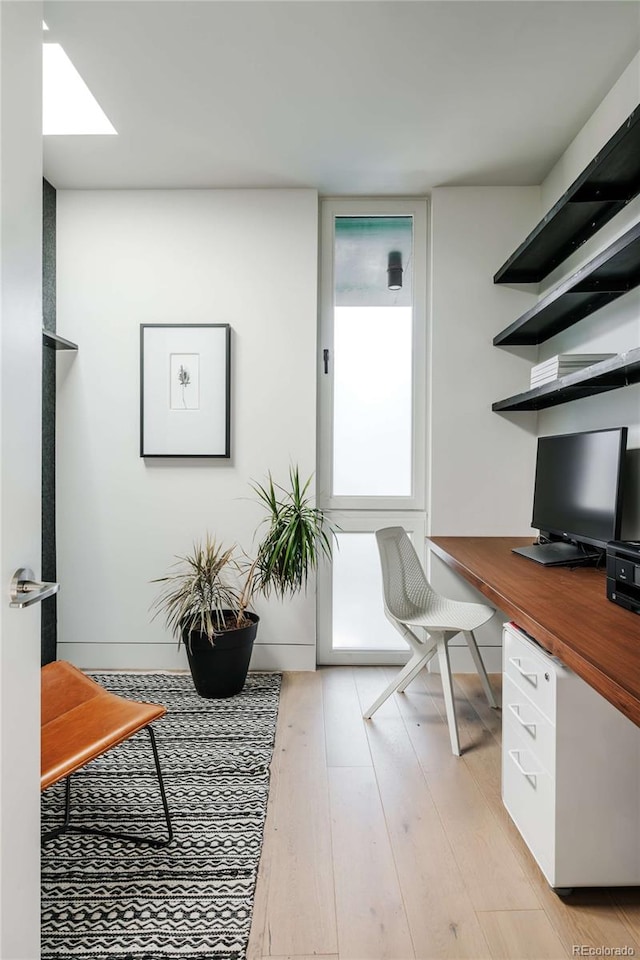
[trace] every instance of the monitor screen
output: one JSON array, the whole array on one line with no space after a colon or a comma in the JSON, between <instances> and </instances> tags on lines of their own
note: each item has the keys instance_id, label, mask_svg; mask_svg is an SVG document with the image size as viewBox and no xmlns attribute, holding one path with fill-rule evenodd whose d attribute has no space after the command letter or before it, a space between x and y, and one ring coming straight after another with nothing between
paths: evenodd
<instances>
[{"instance_id":1,"label":"monitor screen","mask_svg":"<svg viewBox=\"0 0 640 960\"><path fill-rule=\"evenodd\" d=\"M614 429L539 438L538 445L532 526L563 538L602 547L609 541L619 539L621 518L621 485L622 468L627 438L627 427Z\"/></svg>"}]
</instances>

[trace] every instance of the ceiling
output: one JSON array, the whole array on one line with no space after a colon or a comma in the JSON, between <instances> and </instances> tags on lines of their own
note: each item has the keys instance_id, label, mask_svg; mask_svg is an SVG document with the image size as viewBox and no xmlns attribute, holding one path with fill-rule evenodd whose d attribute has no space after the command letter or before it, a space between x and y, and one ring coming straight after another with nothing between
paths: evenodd
<instances>
[{"instance_id":1,"label":"ceiling","mask_svg":"<svg viewBox=\"0 0 640 960\"><path fill-rule=\"evenodd\" d=\"M119 133L118 137L45 137L45 175L58 188L174 187L315 187L324 195L422 195L434 185L520 185L540 182L640 48L640 3L635 0L389 0L381 2L334 0L132 0L44 0L47 39L61 43Z\"/></svg>"}]
</instances>

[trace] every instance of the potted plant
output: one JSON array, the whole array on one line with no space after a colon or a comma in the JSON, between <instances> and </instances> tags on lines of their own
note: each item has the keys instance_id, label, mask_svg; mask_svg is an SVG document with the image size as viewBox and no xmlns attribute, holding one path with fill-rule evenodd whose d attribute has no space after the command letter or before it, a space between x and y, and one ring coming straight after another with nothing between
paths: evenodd
<instances>
[{"instance_id":1,"label":"potted plant","mask_svg":"<svg viewBox=\"0 0 640 960\"><path fill-rule=\"evenodd\" d=\"M257 594L267 597L272 593L281 599L306 589L309 574L315 570L322 555L330 559L332 545L323 512L310 504L308 493L311 478L301 484L298 467L290 467L290 488L277 485L269 473L266 484L252 483L252 489L268 513L259 528L266 527L257 544L254 557L236 556L236 547L226 548L207 535L204 545L196 541L191 553L178 559L179 569L174 573L154 581L165 584L154 604L156 615L163 614L167 625L179 642L184 642L196 690L202 697L213 698L233 696L243 689L260 618L248 609Z\"/></svg>"}]
</instances>

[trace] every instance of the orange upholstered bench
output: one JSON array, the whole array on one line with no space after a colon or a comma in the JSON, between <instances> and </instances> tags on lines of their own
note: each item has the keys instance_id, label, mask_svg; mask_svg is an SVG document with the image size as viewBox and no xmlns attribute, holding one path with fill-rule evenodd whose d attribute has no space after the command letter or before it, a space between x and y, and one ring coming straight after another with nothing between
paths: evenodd
<instances>
[{"instance_id":1,"label":"orange upholstered bench","mask_svg":"<svg viewBox=\"0 0 640 960\"><path fill-rule=\"evenodd\" d=\"M56 661L43 667L41 673L41 790L45 789L66 778L64 823L43 836L43 842L67 832L95 834L163 847L172 840L172 830L155 737L150 724L167 713L164 706L132 701L111 693L68 662ZM91 761L144 729L149 734L167 827L168 839L160 840L70 825L71 775Z\"/></svg>"}]
</instances>

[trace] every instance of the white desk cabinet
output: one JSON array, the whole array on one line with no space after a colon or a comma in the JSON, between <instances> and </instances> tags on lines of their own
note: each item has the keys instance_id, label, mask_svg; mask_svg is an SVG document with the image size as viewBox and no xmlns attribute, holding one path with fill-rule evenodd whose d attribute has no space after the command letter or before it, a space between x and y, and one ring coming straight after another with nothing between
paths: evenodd
<instances>
[{"instance_id":1,"label":"white desk cabinet","mask_svg":"<svg viewBox=\"0 0 640 960\"><path fill-rule=\"evenodd\" d=\"M503 802L551 886L559 890L581 886L640 885L640 729L564 665L552 657L513 624L506 624L503 633L503 713L502 790Z\"/></svg>"}]
</instances>

